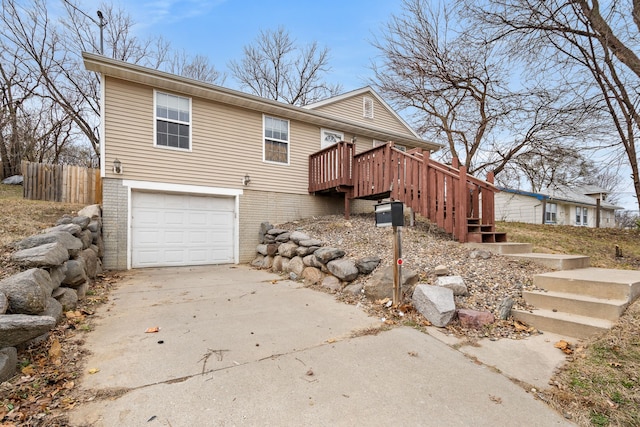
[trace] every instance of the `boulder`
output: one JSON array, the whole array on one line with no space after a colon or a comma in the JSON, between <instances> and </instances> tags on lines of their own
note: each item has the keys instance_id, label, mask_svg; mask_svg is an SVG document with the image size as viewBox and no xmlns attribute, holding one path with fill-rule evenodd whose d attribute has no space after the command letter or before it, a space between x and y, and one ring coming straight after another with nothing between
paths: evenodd
<instances>
[{"instance_id":1,"label":"boulder","mask_svg":"<svg viewBox=\"0 0 640 427\"><path fill-rule=\"evenodd\" d=\"M8 347L0 349L0 383L4 382L12 378L15 374L18 360L17 357L17 351L15 347Z\"/></svg>"},{"instance_id":2,"label":"boulder","mask_svg":"<svg viewBox=\"0 0 640 427\"><path fill-rule=\"evenodd\" d=\"M264 236L263 243L274 243L275 241L275 237L277 236L267 234L267 235Z\"/></svg>"},{"instance_id":3,"label":"boulder","mask_svg":"<svg viewBox=\"0 0 640 427\"><path fill-rule=\"evenodd\" d=\"M279 246L278 250L278 254L285 257L290 258L297 256L297 252L296 251L298 247L295 243L289 242L285 243L283 243Z\"/></svg>"},{"instance_id":4,"label":"boulder","mask_svg":"<svg viewBox=\"0 0 640 427\"><path fill-rule=\"evenodd\" d=\"M330 272L339 279L343 281L348 282L355 280L359 276L359 271L355 264L354 260L342 259L335 259L325 264Z\"/></svg>"},{"instance_id":5,"label":"boulder","mask_svg":"<svg viewBox=\"0 0 640 427\"><path fill-rule=\"evenodd\" d=\"M437 278L436 285L439 286L451 289L456 296L464 296L468 295L468 289L461 276L443 276Z\"/></svg>"},{"instance_id":6,"label":"boulder","mask_svg":"<svg viewBox=\"0 0 640 427\"><path fill-rule=\"evenodd\" d=\"M376 300L393 297L393 285L394 281L393 266L388 266L377 271L369 280L364 289L366 297L374 301ZM410 294L411 289L419 280L418 274L414 271L405 267L401 270L401 292L404 296Z\"/></svg>"},{"instance_id":7,"label":"boulder","mask_svg":"<svg viewBox=\"0 0 640 427\"><path fill-rule=\"evenodd\" d=\"M469 253L469 257L472 259L487 259L491 258L492 255L490 251L482 250L474 250Z\"/></svg>"},{"instance_id":8,"label":"boulder","mask_svg":"<svg viewBox=\"0 0 640 427\"><path fill-rule=\"evenodd\" d=\"M89 248L82 251L79 255L77 259L78 261L82 260L84 261L86 274L90 279L94 279L97 275L97 268L98 260L97 253Z\"/></svg>"},{"instance_id":9,"label":"boulder","mask_svg":"<svg viewBox=\"0 0 640 427\"><path fill-rule=\"evenodd\" d=\"M295 256L290 261L287 267L287 271L294 273L294 274L299 277L303 274L302 273L305 268L305 266L301 257Z\"/></svg>"},{"instance_id":10,"label":"boulder","mask_svg":"<svg viewBox=\"0 0 640 427\"><path fill-rule=\"evenodd\" d=\"M271 269L273 265L274 256L265 256L260 267L260 268L267 269Z\"/></svg>"},{"instance_id":11,"label":"boulder","mask_svg":"<svg viewBox=\"0 0 640 427\"><path fill-rule=\"evenodd\" d=\"M98 238L96 239L94 239L94 244L97 246L98 250L98 255L101 259L104 255L104 242L102 236L98 236Z\"/></svg>"},{"instance_id":12,"label":"boulder","mask_svg":"<svg viewBox=\"0 0 640 427\"><path fill-rule=\"evenodd\" d=\"M308 247L320 247L324 244L321 240L315 239L306 239L305 240L301 240L297 243L301 246Z\"/></svg>"},{"instance_id":13,"label":"boulder","mask_svg":"<svg viewBox=\"0 0 640 427\"><path fill-rule=\"evenodd\" d=\"M451 321L455 314L455 305L453 291L447 288L436 286L432 286L424 284L419 284L416 288L413 294L412 299L413 306L430 322L435 326L440 327L444 327Z\"/></svg>"},{"instance_id":14,"label":"boulder","mask_svg":"<svg viewBox=\"0 0 640 427\"><path fill-rule=\"evenodd\" d=\"M93 242L93 236L90 230L86 229L80 232L78 236L82 242L83 248L84 249L86 249L90 247Z\"/></svg>"},{"instance_id":15,"label":"boulder","mask_svg":"<svg viewBox=\"0 0 640 427\"><path fill-rule=\"evenodd\" d=\"M323 266L325 265L321 263L314 255L315 254L311 254L304 257L303 258L303 263L307 266L319 268L325 267Z\"/></svg>"},{"instance_id":16,"label":"boulder","mask_svg":"<svg viewBox=\"0 0 640 427\"><path fill-rule=\"evenodd\" d=\"M24 181L24 179L22 175L13 175L11 176L6 178L1 181L2 184L11 185L22 185Z\"/></svg>"},{"instance_id":17,"label":"boulder","mask_svg":"<svg viewBox=\"0 0 640 427\"><path fill-rule=\"evenodd\" d=\"M63 216L56 221L55 225L69 224L72 223L73 218L72 216L68 214L64 214Z\"/></svg>"},{"instance_id":18,"label":"boulder","mask_svg":"<svg viewBox=\"0 0 640 427\"><path fill-rule=\"evenodd\" d=\"M272 228L267 231L267 235L277 236L284 233L287 233L287 230L274 228Z\"/></svg>"},{"instance_id":19,"label":"boulder","mask_svg":"<svg viewBox=\"0 0 640 427\"><path fill-rule=\"evenodd\" d=\"M64 279L66 275L67 268L66 263L59 266L49 268L49 272L51 280L52 291L58 288Z\"/></svg>"},{"instance_id":20,"label":"boulder","mask_svg":"<svg viewBox=\"0 0 640 427\"><path fill-rule=\"evenodd\" d=\"M498 314L500 319L503 320L507 320L511 314L511 310L515 302L513 298L509 296L505 298L504 298L500 304L498 308Z\"/></svg>"},{"instance_id":21,"label":"boulder","mask_svg":"<svg viewBox=\"0 0 640 427\"><path fill-rule=\"evenodd\" d=\"M86 267L85 262L83 258L79 258L74 260L69 260L65 263L67 269L65 275L65 277L62 282L63 284L74 288L78 286L84 282L88 279L86 272Z\"/></svg>"},{"instance_id":22,"label":"boulder","mask_svg":"<svg viewBox=\"0 0 640 427\"><path fill-rule=\"evenodd\" d=\"M78 225L83 229L87 228L91 220L89 217L85 216L77 216L73 218L72 219L71 223ZM95 221L96 223L97 225L97 221Z\"/></svg>"},{"instance_id":23,"label":"boulder","mask_svg":"<svg viewBox=\"0 0 640 427\"><path fill-rule=\"evenodd\" d=\"M9 307L9 301L6 295L3 291L0 291L0 314L5 314L7 311Z\"/></svg>"},{"instance_id":24,"label":"boulder","mask_svg":"<svg viewBox=\"0 0 640 427\"><path fill-rule=\"evenodd\" d=\"M78 296L76 291L71 288L62 287L57 289L52 296L61 304L63 312L74 310L76 309L78 301Z\"/></svg>"},{"instance_id":25,"label":"boulder","mask_svg":"<svg viewBox=\"0 0 640 427\"><path fill-rule=\"evenodd\" d=\"M281 255L276 255L274 258L272 265L272 271L277 272L281 272L283 271L283 267L282 262L284 258L285 257L279 256Z\"/></svg>"},{"instance_id":26,"label":"boulder","mask_svg":"<svg viewBox=\"0 0 640 427\"><path fill-rule=\"evenodd\" d=\"M329 275L324 278L321 283L321 286L334 292L340 291L342 288L342 283L337 277Z\"/></svg>"},{"instance_id":27,"label":"boulder","mask_svg":"<svg viewBox=\"0 0 640 427\"><path fill-rule=\"evenodd\" d=\"M100 231L101 226L100 221L96 220L91 220L86 227L88 229L93 233L99 233Z\"/></svg>"},{"instance_id":28,"label":"boulder","mask_svg":"<svg viewBox=\"0 0 640 427\"><path fill-rule=\"evenodd\" d=\"M264 255L259 254L254 259L250 264L252 267L261 268L262 265L264 260Z\"/></svg>"},{"instance_id":29,"label":"boulder","mask_svg":"<svg viewBox=\"0 0 640 427\"><path fill-rule=\"evenodd\" d=\"M82 227L75 224L70 223L68 224L63 224L48 228L43 231L43 233L58 232L67 232L77 237L79 236L82 231Z\"/></svg>"},{"instance_id":30,"label":"boulder","mask_svg":"<svg viewBox=\"0 0 640 427\"><path fill-rule=\"evenodd\" d=\"M306 285L317 285L321 283L325 276L325 274L320 271L320 269L313 267L306 267L302 272L301 276L304 280Z\"/></svg>"},{"instance_id":31,"label":"boulder","mask_svg":"<svg viewBox=\"0 0 640 427\"><path fill-rule=\"evenodd\" d=\"M310 247L304 246L299 246L296 250L297 255L303 257L313 254L320 247L316 246L312 246Z\"/></svg>"},{"instance_id":32,"label":"boulder","mask_svg":"<svg viewBox=\"0 0 640 427\"><path fill-rule=\"evenodd\" d=\"M23 314L5 314L0 316L0 348L7 347L12 347L24 343L49 331L56 325L56 319L49 316L39 316Z\"/></svg>"},{"instance_id":33,"label":"boulder","mask_svg":"<svg viewBox=\"0 0 640 427\"><path fill-rule=\"evenodd\" d=\"M352 283L344 287L343 292L346 293L350 294L354 296L360 296L363 292L363 288L364 288L362 283Z\"/></svg>"},{"instance_id":34,"label":"boulder","mask_svg":"<svg viewBox=\"0 0 640 427\"><path fill-rule=\"evenodd\" d=\"M346 252L340 249L331 247L323 247L314 252L314 255L321 263L326 264L331 261L335 259L340 258L344 256Z\"/></svg>"},{"instance_id":35,"label":"boulder","mask_svg":"<svg viewBox=\"0 0 640 427\"><path fill-rule=\"evenodd\" d=\"M260 243L266 243L265 238L265 236L269 230L273 228L273 224L272 226L269 222L263 222L260 224L259 233L259 237Z\"/></svg>"},{"instance_id":36,"label":"boulder","mask_svg":"<svg viewBox=\"0 0 640 427\"><path fill-rule=\"evenodd\" d=\"M379 264L381 260L378 256L367 257L358 259L355 264L358 269L360 273L366 275L371 273Z\"/></svg>"},{"instance_id":37,"label":"boulder","mask_svg":"<svg viewBox=\"0 0 640 427\"><path fill-rule=\"evenodd\" d=\"M278 234L275 239L276 242L284 243L285 242L289 242L290 238L290 234L289 232L285 232L285 233Z\"/></svg>"},{"instance_id":38,"label":"boulder","mask_svg":"<svg viewBox=\"0 0 640 427\"><path fill-rule=\"evenodd\" d=\"M57 231L48 233L34 235L26 238L18 242L13 245L16 250L22 250L32 248L46 244L57 242L63 245L69 252L68 256L74 257L82 248L82 241L68 232Z\"/></svg>"},{"instance_id":39,"label":"boulder","mask_svg":"<svg viewBox=\"0 0 640 427\"><path fill-rule=\"evenodd\" d=\"M458 317L460 321L461 326L464 328L481 329L481 328L494 322L495 318L492 313L484 311L480 311L469 309L459 309L458 312Z\"/></svg>"},{"instance_id":40,"label":"boulder","mask_svg":"<svg viewBox=\"0 0 640 427\"><path fill-rule=\"evenodd\" d=\"M267 247L267 253L266 255L270 256L274 256L278 254L279 247L280 245L275 243L271 243L266 245Z\"/></svg>"},{"instance_id":41,"label":"boulder","mask_svg":"<svg viewBox=\"0 0 640 427\"><path fill-rule=\"evenodd\" d=\"M99 204L95 204L93 205L89 205L83 208L79 211L77 213L78 216L85 216L90 218L91 219L101 218L102 217L102 213L101 208Z\"/></svg>"},{"instance_id":42,"label":"boulder","mask_svg":"<svg viewBox=\"0 0 640 427\"><path fill-rule=\"evenodd\" d=\"M59 301L53 297L49 297L47 302L47 306L45 310L41 313L38 314L41 316L48 316L52 317L56 319L56 323L60 323L63 318L63 307Z\"/></svg>"},{"instance_id":43,"label":"boulder","mask_svg":"<svg viewBox=\"0 0 640 427\"><path fill-rule=\"evenodd\" d=\"M434 268L434 274L437 276L445 276L449 274L449 268L443 265L439 265Z\"/></svg>"},{"instance_id":44,"label":"boulder","mask_svg":"<svg viewBox=\"0 0 640 427\"><path fill-rule=\"evenodd\" d=\"M310 236L302 232L298 231L295 231L290 234L289 239L295 243L299 245L300 241L309 240Z\"/></svg>"},{"instance_id":45,"label":"boulder","mask_svg":"<svg viewBox=\"0 0 640 427\"><path fill-rule=\"evenodd\" d=\"M267 254L267 245L265 244L258 244L256 248L256 252L264 256L268 255Z\"/></svg>"},{"instance_id":46,"label":"boulder","mask_svg":"<svg viewBox=\"0 0 640 427\"><path fill-rule=\"evenodd\" d=\"M61 265L69 258L69 254L66 248L61 244L57 242L53 242L31 248L18 251L12 254L11 259L15 262L26 267L51 267Z\"/></svg>"},{"instance_id":47,"label":"boulder","mask_svg":"<svg viewBox=\"0 0 640 427\"><path fill-rule=\"evenodd\" d=\"M0 281L0 290L8 299L9 306L7 312L9 313L34 315L39 313L46 309L48 299L51 294L51 278L47 271L40 269L31 269L12 276Z\"/></svg>"},{"instance_id":48,"label":"boulder","mask_svg":"<svg viewBox=\"0 0 640 427\"><path fill-rule=\"evenodd\" d=\"M78 296L78 300L81 300L85 298L86 294L89 289L90 285L89 281L87 281L74 288Z\"/></svg>"}]
</instances>

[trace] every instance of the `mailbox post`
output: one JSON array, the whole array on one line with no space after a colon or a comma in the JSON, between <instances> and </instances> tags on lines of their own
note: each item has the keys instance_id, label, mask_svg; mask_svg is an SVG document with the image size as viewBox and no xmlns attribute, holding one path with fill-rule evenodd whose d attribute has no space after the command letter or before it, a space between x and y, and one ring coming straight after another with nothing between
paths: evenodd
<instances>
[{"instance_id":1,"label":"mailbox post","mask_svg":"<svg viewBox=\"0 0 640 427\"><path fill-rule=\"evenodd\" d=\"M394 261L393 264L394 279L393 294L393 304L397 306L400 302L400 291L402 260L402 227L404 224L403 202L390 202L375 205L375 218L377 227L381 227L392 226L394 235L393 242Z\"/></svg>"}]
</instances>

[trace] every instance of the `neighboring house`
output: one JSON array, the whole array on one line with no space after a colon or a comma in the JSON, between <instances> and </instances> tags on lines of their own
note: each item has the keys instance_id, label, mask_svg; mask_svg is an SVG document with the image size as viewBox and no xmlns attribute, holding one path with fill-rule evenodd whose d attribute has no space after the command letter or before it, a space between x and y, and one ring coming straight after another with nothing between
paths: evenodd
<instances>
[{"instance_id":1,"label":"neighboring house","mask_svg":"<svg viewBox=\"0 0 640 427\"><path fill-rule=\"evenodd\" d=\"M615 211L623 208L606 202L608 192L601 188L589 185L572 187L560 186L546 189L539 193L529 192L501 187L501 191L495 195L495 210L496 220L537 224L551 224L596 227L599 219L599 227L615 227Z\"/></svg>"},{"instance_id":2,"label":"neighboring house","mask_svg":"<svg viewBox=\"0 0 640 427\"><path fill-rule=\"evenodd\" d=\"M343 213L345 204L341 198L308 194L309 155L337 141L356 141L356 151L361 152L381 142L392 141L409 149L437 150L440 146L423 140L369 87L357 90L302 108L89 53L83 53L85 67L101 75L101 174L103 178L103 232L105 240L104 266L111 269L248 262L255 256L261 222L279 223L312 216ZM371 209L371 202L359 201L350 205L353 211Z\"/></svg>"}]
</instances>

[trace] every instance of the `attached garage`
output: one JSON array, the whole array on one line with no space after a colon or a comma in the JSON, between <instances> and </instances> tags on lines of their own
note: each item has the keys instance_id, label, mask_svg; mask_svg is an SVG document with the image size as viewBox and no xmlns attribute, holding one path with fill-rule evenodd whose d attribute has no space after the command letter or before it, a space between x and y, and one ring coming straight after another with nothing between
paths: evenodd
<instances>
[{"instance_id":1,"label":"attached garage","mask_svg":"<svg viewBox=\"0 0 640 427\"><path fill-rule=\"evenodd\" d=\"M135 268L146 267L179 266L235 263L237 259L237 206L236 197L204 194L187 194L141 191L133 190L131 194L131 213L130 242L131 266Z\"/></svg>"}]
</instances>

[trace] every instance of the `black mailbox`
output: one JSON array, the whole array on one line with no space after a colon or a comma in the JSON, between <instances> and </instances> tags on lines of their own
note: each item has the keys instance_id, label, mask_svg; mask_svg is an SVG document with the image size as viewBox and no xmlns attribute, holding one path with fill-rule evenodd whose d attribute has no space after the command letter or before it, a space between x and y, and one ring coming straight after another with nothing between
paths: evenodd
<instances>
[{"instance_id":1,"label":"black mailbox","mask_svg":"<svg viewBox=\"0 0 640 427\"><path fill-rule=\"evenodd\" d=\"M396 226L404 226L403 202L390 202L375 205L375 219L377 227Z\"/></svg>"}]
</instances>

